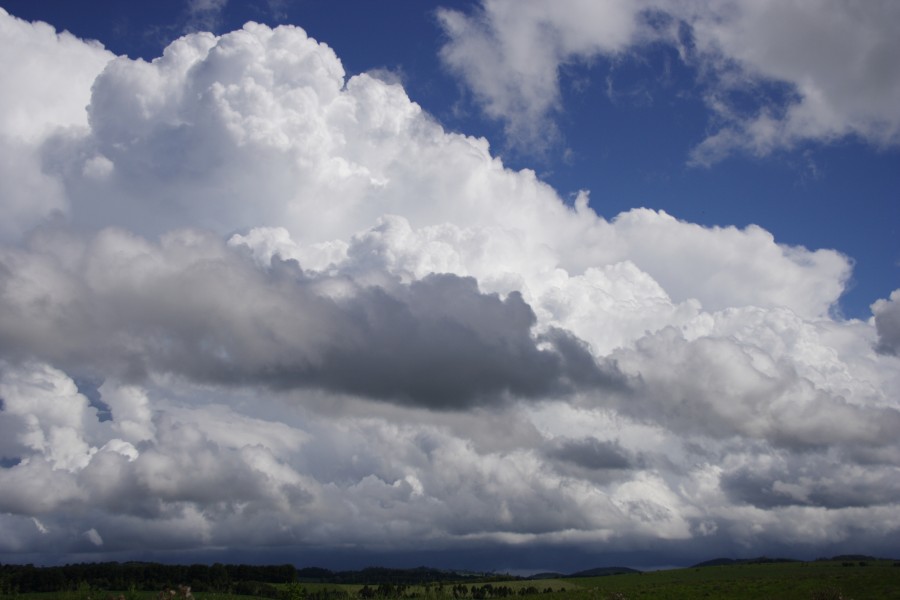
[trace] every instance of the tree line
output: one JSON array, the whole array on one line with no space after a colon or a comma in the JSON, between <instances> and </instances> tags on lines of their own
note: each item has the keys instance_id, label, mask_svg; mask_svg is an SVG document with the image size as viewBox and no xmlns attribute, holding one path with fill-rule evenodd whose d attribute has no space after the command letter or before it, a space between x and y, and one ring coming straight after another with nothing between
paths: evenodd
<instances>
[{"instance_id":1,"label":"tree line","mask_svg":"<svg viewBox=\"0 0 900 600\"><path fill-rule=\"evenodd\" d=\"M225 565L220 563L212 564L173 565L143 562L104 562L71 564L60 566L39 567L29 564L0 564L0 593L6 594L40 592L58 592L78 589L79 585L87 585L94 589L107 590L126 590L130 589L152 591L175 587L182 584L190 585L194 591L229 592L253 583L266 584L274 591L272 584L295 582L297 569L292 565Z\"/></svg>"},{"instance_id":2,"label":"tree line","mask_svg":"<svg viewBox=\"0 0 900 600\"><path fill-rule=\"evenodd\" d=\"M302 598L306 600L345 600L349 595L341 589L308 591L303 587L303 583L366 584L358 598L392 598L404 596L410 586L439 587L444 592L443 583L455 582L455 586L446 590L448 596L470 598L505 597L504 590L492 590L489 584L483 589L469 588L457 582L482 578L483 574L461 573L430 568L398 569L372 567L354 571L332 571L322 568L311 567L298 569L292 565L201 564L177 565L135 561L123 563L113 562L69 564L62 566L35 566L31 564L0 564L0 594L55 592L72 591L84 586L97 590L120 590L155 591L187 585L195 592L233 593L275 598ZM294 584L277 588L275 584Z\"/></svg>"}]
</instances>

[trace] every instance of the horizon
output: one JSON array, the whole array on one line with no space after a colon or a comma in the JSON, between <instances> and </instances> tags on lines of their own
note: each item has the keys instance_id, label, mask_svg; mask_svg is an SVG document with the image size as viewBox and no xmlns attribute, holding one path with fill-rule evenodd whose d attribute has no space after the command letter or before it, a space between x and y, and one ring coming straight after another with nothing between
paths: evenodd
<instances>
[{"instance_id":1,"label":"horizon","mask_svg":"<svg viewBox=\"0 0 900 600\"><path fill-rule=\"evenodd\" d=\"M587 576L581 574L604 569L625 569L637 572L651 572L682 569L690 569L716 565L708 564L723 561L734 563L765 563L798 562L802 563L817 562L835 562L841 560L870 560L891 561L897 558L861 554L845 554L806 559L783 556L760 556L739 558L720 556L689 564L647 565L639 567L620 564L605 564L585 569L562 571L555 569L526 569L482 570L467 568L439 567L426 564L421 564L414 566L393 567L376 564L352 568L330 568L319 565L307 564L282 563L198 562L169 562L153 560L92 560L71 562L63 564L33 565L39 568L50 568L84 564L160 564L172 566L186 566L196 564L211 566L218 564L229 566L247 565L264 567L290 565L299 573L308 570L325 571L333 575L352 573L359 573L369 570L404 571L435 571L443 573L457 573L476 578L480 576L507 576L528 579L543 575L565 578ZM22 567L33 563L0 563Z\"/></svg>"},{"instance_id":2,"label":"horizon","mask_svg":"<svg viewBox=\"0 0 900 600\"><path fill-rule=\"evenodd\" d=\"M0 562L64 563L71 559L281 563L318 557L332 567L371 559L395 566L430 557L436 567L505 569L690 564L725 556L900 556L900 62L900 4L872 3L860 8L825 0L800 5L734 0L725 3L466 0L439 2L165 0L155 3L0 0L0 414Z\"/></svg>"}]
</instances>

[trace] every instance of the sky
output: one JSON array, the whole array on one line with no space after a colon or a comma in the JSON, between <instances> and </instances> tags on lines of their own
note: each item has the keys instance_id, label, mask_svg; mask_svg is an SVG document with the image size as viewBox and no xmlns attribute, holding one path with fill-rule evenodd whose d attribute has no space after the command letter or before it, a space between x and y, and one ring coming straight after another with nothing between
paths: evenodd
<instances>
[{"instance_id":1,"label":"sky","mask_svg":"<svg viewBox=\"0 0 900 600\"><path fill-rule=\"evenodd\" d=\"M900 5L894 2L727 0L380 2L169 0L151 3L0 0L0 476L0 561L46 564L98 560L261 562L344 568L417 565L516 572L686 565L719 556L812 558L850 552L900 557L900 62Z\"/></svg>"}]
</instances>

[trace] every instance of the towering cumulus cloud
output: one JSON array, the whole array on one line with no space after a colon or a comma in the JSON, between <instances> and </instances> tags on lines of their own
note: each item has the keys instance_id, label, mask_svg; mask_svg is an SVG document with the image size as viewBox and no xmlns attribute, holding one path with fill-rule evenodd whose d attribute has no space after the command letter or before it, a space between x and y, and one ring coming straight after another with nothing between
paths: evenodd
<instances>
[{"instance_id":1,"label":"towering cumulus cloud","mask_svg":"<svg viewBox=\"0 0 900 600\"><path fill-rule=\"evenodd\" d=\"M850 260L836 251L784 246L763 228L703 227L639 207L606 221L590 208L586 191L570 206L532 172L506 169L484 140L446 131L407 96L403 88L363 74L347 77L335 52L297 27L253 24L222 36L196 32L176 40L153 62L112 56L101 47L0 12L2 74L0 311L0 554L137 556L154 550L228 548L235 556L261 549L456 550L506 545L630 552L656 544L685 553L697 548L763 552L777 544L888 547L899 530L900 370L895 297L875 303L871 322L835 318L834 307L851 273ZM538 116L555 102L546 82L531 89ZM448 12L444 23L461 37L475 26ZM483 91L491 111L515 108L493 91ZM586 40L561 43L562 53L594 47ZM534 77L554 78L553 62L535 67ZM455 45L445 56L452 61L466 49Z\"/></svg>"},{"instance_id":2,"label":"towering cumulus cloud","mask_svg":"<svg viewBox=\"0 0 900 600\"><path fill-rule=\"evenodd\" d=\"M58 179L49 176L41 169L39 152L42 141L56 129L85 127L88 120L84 108L90 100L90 91L93 81L113 55L98 44L85 43L66 33L59 34L46 23L27 23L11 17L0 7L0 36L4 41L0 48L0 77L4 82L5 91L0 96L0 200L3 212L0 221L0 239L7 238L31 226L54 212L66 210L67 203Z\"/></svg>"}]
</instances>

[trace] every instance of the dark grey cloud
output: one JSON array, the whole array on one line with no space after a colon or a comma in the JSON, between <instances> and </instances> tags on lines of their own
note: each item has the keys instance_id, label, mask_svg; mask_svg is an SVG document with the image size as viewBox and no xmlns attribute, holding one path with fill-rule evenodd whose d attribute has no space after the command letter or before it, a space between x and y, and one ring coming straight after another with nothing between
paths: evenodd
<instances>
[{"instance_id":1,"label":"dark grey cloud","mask_svg":"<svg viewBox=\"0 0 900 600\"><path fill-rule=\"evenodd\" d=\"M0 357L11 359L47 358L81 371L114 374L137 382L152 372L176 373L194 381L224 385L256 385L279 389L313 387L401 403L449 409L496 401L504 397L543 397L565 393L584 386L622 386L614 367L598 364L586 344L559 328L535 336L536 315L517 291L504 297L481 293L474 278L435 274L407 284L385 274L378 285L363 285L347 275L306 273L296 261L275 260L266 268L259 267L244 251L228 247L216 236L186 231L154 244L119 231L108 230L86 240L54 232L37 238L30 251L8 250L0 255Z\"/></svg>"},{"instance_id":2,"label":"dark grey cloud","mask_svg":"<svg viewBox=\"0 0 900 600\"><path fill-rule=\"evenodd\" d=\"M495 294L481 294L474 279L447 275L431 275L422 280L398 286L391 293L383 288L367 288L349 302L338 304L335 320L349 325L352 342L331 345L324 351L322 362L311 369L295 369L291 366L281 374L287 384L312 382L334 390L442 408L448 408L489 401L503 394L531 397L559 394L581 384L615 383L615 375L600 368L586 348L565 332L554 330L535 339L530 331L535 324L535 315L517 291L502 299Z\"/></svg>"},{"instance_id":3,"label":"dark grey cloud","mask_svg":"<svg viewBox=\"0 0 900 600\"><path fill-rule=\"evenodd\" d=\"M872 307L878 338L877 351L884 354L900 355L900 289L892 293L889 300L880 300L873 304Z\"/></svg>"},{"instance_id":4,"label":"dark grey cloud","mask_svg":"<svg viewBox=\"0 0 900 600\"><path fill-rule=\"evenodd\" d=\"M547 451L547 455L551 458L589 470L616 470L629 469L635 466L633 459L629 458L627 451L617 442L609 441L603 441L593 437L587 437L582 439L564 439L556 441Z\"/></svg>"},{"instance_id":5,"label":"dark grey cloud","mask_svg":"<svg viewBox=\"0 0 900 600\"><path fill-rule=\"evenodd\" d=\"M835 509L886 506L893 505L900 494L900 483L897 478L896 468L878 469L865 472L840 467L836 469L820 464L821 472L799 469L775 469L758 471L745 467L724 475L721 480L721 488L733 501L752 505L764 509L793 506L811 506Z\"/></svg>"}]
</instances>

